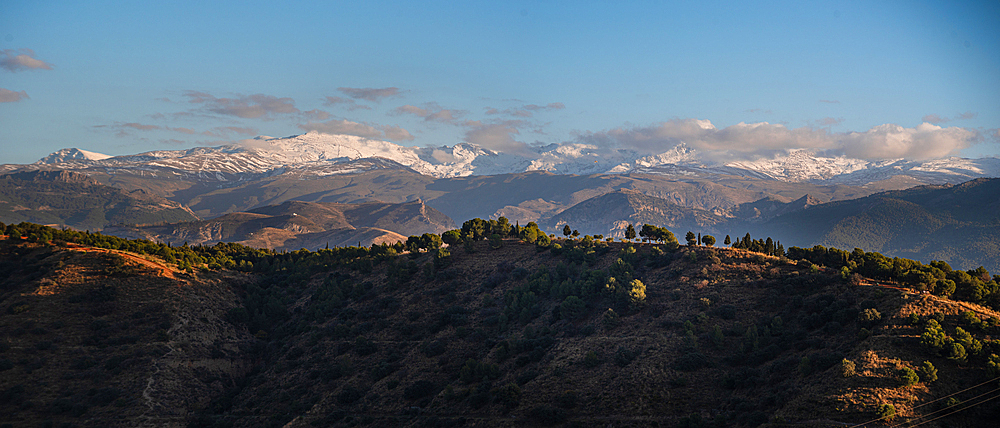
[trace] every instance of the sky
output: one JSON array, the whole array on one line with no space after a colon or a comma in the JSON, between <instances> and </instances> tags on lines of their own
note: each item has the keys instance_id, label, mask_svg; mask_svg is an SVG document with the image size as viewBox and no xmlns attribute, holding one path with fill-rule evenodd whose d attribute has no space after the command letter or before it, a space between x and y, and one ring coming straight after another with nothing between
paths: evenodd
<instances>
[{"instance_id":1,"label":"sky","mask_svg":"<svg viewBox=\"0 0 1000 428\"><path fill-rule=\"evenodd\" d=\"M31 163L59 149L73 147L113 155L226 144L259 135L282 137L313 131L357 135L413 146L438 146L469 142L497 151L530 154L532 147L551 144L584 144L656 154L682 143L725 159L753 159L799 148L866 159L1000 156L1000 2L861 1L857 2L588 2L584 1L422 2L232 2L0 1L0 163Z\"/></svg>"}]
</instances>

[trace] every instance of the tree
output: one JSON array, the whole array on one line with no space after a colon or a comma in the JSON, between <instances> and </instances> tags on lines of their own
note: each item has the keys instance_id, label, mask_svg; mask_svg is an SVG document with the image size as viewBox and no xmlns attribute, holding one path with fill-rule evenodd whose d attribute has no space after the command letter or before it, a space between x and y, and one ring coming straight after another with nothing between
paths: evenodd
<instances>
[{"instance_id":1,"label":"tree","mask_svg":"<svg viewBox=\"0 0 1000 428\"><path fill-rule=\"evenodd\" d=\"M424 233L420 238L420 248L430 251L441 247L442 243L442 238L436 234L428 233Z\"/></svg>"},{"instance_id":2,"label":"tree","mask_svg":"<svg viewBox=\"0 0 1000 428\"><path fill-rule=\"evenodd\" d=\"M503 237L508 237L511 233L512 225L509 224L509 220L505 217L502 216L497 219L497 227L491 232L499 234Z\"/></svg>"},{"instance_id":3,"label":"tree","mask_svg":"<svg viewBox=\"0 0 1000 428\"><path fill-rule=\"evenodd\" d=\"M716 242L716 238L714 236L710 235L704 235L702 238L702 242L707 246L711 247L712 245L713 247Z\"/></svg>"},{"instance_id":4,"label":"tree","mask_svg":"<svg viewBox=\"0 0 1000 428\"><path fill-rule=\"evenodd\" d=\"M896 414L895 409L893 405L887 403L879 406L876 411L876 416L885 421L889 422L893 420Z\"/></svg>"},{"instance_id":5,"label":"tree","mask_svg":"<svg viewBox=\"0 0 1000 428\"><path fill-rule=\"evenodd\" d=\"M926 383L930 383L935 381L938 379L937 370L934 366L930 361L924 361L920 369L920 374Z\"/></svg>"},{"instance_id":6,"label":"tree","mask_svg":"<svg viewBox=\"0 0 1000 428\"><path fill-rule=\"evenodd\" d=\"M633 279L628 286L628 303L630 307L635 308L642 305L644 302L646 297L645 292L647 287L638 279Z\"/></svg>"},{"instance_id":7,"label":"tree","mask_svg":"<svg viewBox=\"0 0 1000 428\"><path fill-rule=\"evenodd\" d=\"M966 362L967 358L967 354L964 346L958 343L952 342L948 350L948 358L956 361L962 363Z\"/></svg>"},{"instance_id":8,"label":"tree","mask_svg":"<svg viewBox=\"0 0 1000 428\"><path fill-rule=\"evenodd\" d=\"M572 236L575 238L579 236L580 234L580 232L579 231L574 229L572 232Z\"/></svg>"},{"instance_id":9,"label":"tree","mask_svg":"<svg viewBox=\"0 0 1000 428\"><path fill-rule=\"evenodd\" d=\"M578 297L570 295L560 304L560 316L564 319L571 320L575 320L581 317L585 313L586 305L584 301Z\"/></svg>"},{"instance_id":10,"label":"tree","mask_svg":"<svg viewBox=\"0 0 1000 428\"><path fill-rule=\"evenodd\" d=\"M904 386L911 386L916 385L920 381L919 377L915 371L908 367L903 367L905 368L900 369L898 373L899 378L903 385Z\"/></svg>"},{"instance_id":11,"label":"tree","mask_svg":"<svg viewBox=\"0 0 1000 428\"><path fill-rule=\"evenodd\" d=\"M490 245L493 249L497 249L502 247L503 245L502 237L498 234L492 234L489 238Z\"/></svg>"},{"instance_id":12,"label":"tree","mask_svg":"<svg viewBox=\"0 0 1000 428\"><path fill-rule=\"evenodd\" d=\"M730 236L727 234L724 240L724 245L730 245L732 242Z\"/></svg>"},{"instance_id":13,"label":"tree","mask_svg":"<svg viewBox=\"0 0 1000 428\"><path fill-rule=\"evenodd\" d=\"M688 246L693 246L697 244L697 238L693 231L689 231L685 236L687 243Z\"/></svg>"},{"instance_id":14,"label":"tree","mask_svg":"<svg viewBox=\"0 0 1000 428\"><path fill-rule=\"evenodd\" d=\"M456 230L450 230L445 232L441 235L442 241L450 246L455 245L461 243L461 236L460 231Z\"/></svg>"},{"instance_id":15,"label":"tree","mask_svg":"<svg viewBox=\"0 0 1000 428\"><path fill-rule=\"evenodd\" d=\"M544 233L540 233L540 232L535 223L531 222L526 226L521 229L521 233L519 237L522 240L529 243L535 243L538 239L540 234L544 236Z\"/></svg>"},{"instance_id":16,"label":"tree","mask_svg":"<svg viewBox=\"0 0 1000 428\"><path fill-rule=\"evenodd\" d=\"M566 225L564 225L564 227L562 231L564 236L568 237L571 235L572 231L572 230L568 224Z\"/></svg>"},{"instance_id":17,"label":"tree","mask_svg":"<svg viewBox=\"0 0 1000 428\"><path fill-rule=\"evenodd\" d=\"M625 238L630 241L634 240L636 236L636 231L634 227L631 223L629 223L626 229L625 234Z\"/></svg>"}]
</instances>

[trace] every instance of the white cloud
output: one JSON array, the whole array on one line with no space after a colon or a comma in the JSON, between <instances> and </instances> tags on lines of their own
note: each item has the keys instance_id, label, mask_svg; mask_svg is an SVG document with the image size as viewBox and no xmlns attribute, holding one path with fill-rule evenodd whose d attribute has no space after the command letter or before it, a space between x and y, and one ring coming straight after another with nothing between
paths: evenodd
<instances>
[{"instance_id":1,"label":"white cloud","mask_svg":"<svg viewBox=\"0 0 1000 428\"><path fill-rule=\"evenodd\" d=\"M299 128L308 131L314 131L322 133L338 135L352 135L372 139L386 139L396 141L412 140L414 137L406 130L397 126L390 126L374 125L343 120L330 120L325 122L311 122L298 125Z\"/></svg>"},{"instance_id":2,"label":"white cloud","mask_svg":"<svg viewBox=\"0 0 1000 428\"><path fill-rule=\"evenodd\" d=\"M34 58L35 54L31 49L5 49L0 51L0 67L10 72L24 71L29 70L52 70L52 65L44 61Z\"/></svg>"},{"instance_id":3,"label":"white cloud","mask_svg":"<svg viewBox=\"0 0 1000 428\"><path fill-rule=\"evenodd\" d=\"M0 103L11 102L17 102L26 99L30 98L25 91L14 91L2 88L0 88Z\"/></svg>"},{"instance_id":4,"label":"white cloud","mask_svg":"<svg viewBox=\"0 0 1000 428\"><path fill-rule=\"evenodd\" d=\"M959 127L944 128L930 123L923 123L913 128L905 128L899 125L887 124L875 127L863 133L854 132L838 135L837 143L846 156L867 159L905 158L918 160L939 158L958 154L962 150L977 142L979 136L977 132Z\"/></svg>"}]
</instances>

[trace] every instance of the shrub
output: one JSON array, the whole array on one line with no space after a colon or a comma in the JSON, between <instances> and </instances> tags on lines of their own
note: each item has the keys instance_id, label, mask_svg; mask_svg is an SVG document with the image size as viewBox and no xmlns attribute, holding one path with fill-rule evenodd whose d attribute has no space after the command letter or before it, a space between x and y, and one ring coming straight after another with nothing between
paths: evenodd
<instances>
[{"instance_id":1,"label":"shrub","mask_svg":"<svg viewBox=\"0 0 1000 428\"><path fill-rule=\"evenodd\" d=\"M895 409L893 405L887 403L879 406L876 411L876 415L878 418L889 422L893 420L896 414Z\"/></svg>"},{"instance_id":2,"label":"shrub","mask_svg":"<svg viewBox=\"0 0 1000 428\"><path fill-rule=\"evenodd\" d=\"M938 378L937 374L937 370L934 366L930 361L924 361L920 369L920 374L924 380L925 383L930 383L936 381Z\"/></svg>"},{"instance_id":3,"label":"shrub","mask_svg":"<svg viewBox=\"0 0 1000 428\"><path fill-rule=\"evenodd\" d=\"M911 386L916 385L920 381L919 377L915 371L908 367L904 367L898 371L898 376L903 386Z\"/></svg>"},{"instance_id":4,"label":"shrub","mask_svg":"<svg viewBox=\"0 0 1000 428\"><path fill-rule=\"evenodd\" d=\"M594 351L588 351L583 360L584 365L590 368L596 367L602 363L601 359L598 354Z\"/></svg>"},{"instance_id":5,"label":"shrub","mask_svg":"<svg viewBox=\"0 0 1000 428\"><path fill-rule=\"evenodd\" d=\"M511 408L515 407L519 404L522 393L521 387L514 383L507 383L507 384L499 388L495 391L495 395L498 401L506 407Z\"/></svg>"},{"instance_id":6,"label":"shrub","mask_svg":"<svg viewBox=\"0 0 1000 428\"><path fill-rule=\"evenodd\" d=\"M1000 356L995 354L991 354L988 359L986 366L988 374L992 378L1000 377Z\"/></svg>"},{"instance_id":7,"label":"shrub","mask_svg":"<svg viewBox=\"0 0 1000 428\"><path fill-rule=\"evenodd\" d=\"M498 365L486 363L481 363L474 359L468 359L460 371L460 377L461 381L467 384L483 380L493 380L499 378L499 370Z\"/></svg>"},{"instance_id":8,"label":"shrub","mask_svg":"<svg viewBox=\"0 0 1000 428\"><path fill-rule=\"evenodd\" d=\"M966 362L967 358L966 350L961 344L952 342L950 346L948 352L948 358L956 361L962 363Z\"/></svg>"},{"instance_id":9,"label":"shrub","mask_svg":"<svg viewBox=\"0 0 1000 428\"><path fill-rule=\"evenodd\" d=\"M859 313L859 321L864 324L868 326L874 325L876 323L881 320L881 315L876 309L872 308L868 308Z\"/></svg>"},{"instance_id":10,"label":"shrub","mask_svg":"<svg viewBox=\"0 0 1000 428\"><path fill-rule=\"evenodd\" d=\"M856 364L852 361L846 358L841 361L841 372L844 378L855 376L856 372Z\"/></svg>"}]
</instances>

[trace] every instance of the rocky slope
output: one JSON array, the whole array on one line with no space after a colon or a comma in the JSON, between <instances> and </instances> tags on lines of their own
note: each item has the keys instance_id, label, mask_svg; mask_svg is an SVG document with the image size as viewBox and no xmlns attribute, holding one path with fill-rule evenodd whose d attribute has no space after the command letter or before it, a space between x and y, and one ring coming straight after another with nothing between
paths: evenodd
<instances>
[{"instance_id":1,"label":"rocky slope","mask_svg":"<svg viewBox=\"0 0 1000 428\"><path fill-rule=\"evenodd\" d=\"M230 272L192 276L154 270L114 254L23 243L17 244L0 239L0 264L5 275L0 284L0 331L4 332L0 340L0 422L9 426L73 426L108 427L143 426L184 427L195 411L247 374L252 362L247 354L255 339L244 329L223 320L237 302L233 289L249 282L246 276Z\"/></svg>"}]
</instances>

